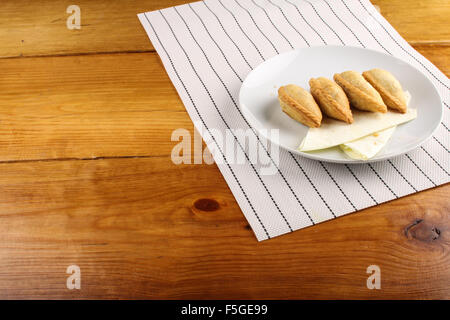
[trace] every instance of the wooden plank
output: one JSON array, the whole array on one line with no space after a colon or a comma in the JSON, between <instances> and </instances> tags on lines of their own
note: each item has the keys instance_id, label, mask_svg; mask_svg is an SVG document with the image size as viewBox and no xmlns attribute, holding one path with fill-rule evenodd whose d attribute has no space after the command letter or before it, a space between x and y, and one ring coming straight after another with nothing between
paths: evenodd
<instances>
[{"instance_id":1,"label":"wooden plank","mask_svg":"<svg viewBox=\"0 0 450 320\"><path fill-rule=\"evenodd\" d=\"M35 1L1 0L0 5L0 57L72 54L106 52L148 51L154 50L136 16L137 13L159 9L189 2L185 0L143 0L139 1L107 0L92 1L88 0L80 0L76 2L81 10L81 30L69 30L66 26L66 21L69 16L66 12L66 8L74 3L70 1L47 0ZM450 14L450 2L446 0L430 0L426 1L418 0L407 1L397 0L373 0L374 4L378 5L387 19L400 33L409 42L449 42L450 36L447 19Z\"/></svg>"},{"instance_id":2,"label":"wooden plank","mask_svg":"<svg viewBox=\"0 0 450 320\"><path fill-rule=\"evenodd\" d=\"M179 126L192 131L192 125L155 53L91 55L87 56L15 59L0 59L0 293L0 298L334 298L413 298L450 299L449 239L450 213L448 200L449 184L261 243L257 242L216 166L200 165L175 166L168 156L174 143L170 141L170 133ZM70 3L51 1L7 1L0 2L0 56L43 55L130 51L147 51L152 49L135 16L136 12L174 5L175 1L162 0L133 3L122 1L77 1L83 12L83 32L67 34L65 9ZM449 38L445 20L448 1L377 1L382 12L401 33L421 42L443 43ZM416 48L449 76L449 46L420 45ZM66 267L73 264L80 265L82 272L82 287L80 291L66 289ZM382 272L382 290L368 290L366 268L372 264L380 265ZM141 156L145 158L18 162L22 160ZM110 33L110 24L121 32ZM142 10L133 8L143 4L149 6Z\"/></svg>"},{"instance_id":3,"label":"wooden plank","mask_svg":"<svg viewBox=\"0 0 450 320\"><path fill-rule=\"evenodd\" d=\"M173 130L180 128L192 130L193 126L184 108L159 59L155 53L138 53L136 54L116 54L16 59L0 59L0 69L2 73L0 80L0 161L70 158L91 158L96 157L169 155L174 143L170 139ZM450 47L436 47L422 46L415 47L449 75L449 67Z\"/></svg>"},{"instance_id":4,"label":"wooden plank","mask_svg":"<svg viewBox=\"0 0 450 320\"><path fill-rule=\"evenodd\" d=\"M167 156L147 159L121 159L77 161L50 161L0 164L0 260L0 298L299 298L413 298L450 299L450 256L449 252L450 210L448 201L449 185L407 197L258 244L216 166L200 165L175 166ZM366 268L373 264L379 265L382 273L382 290L369 290L366 286ZM81 267L81 290L67 290L65 286L67 277L66 268L73 263Z\"/></svg>"},{"instance_id":5,"label":"wooden plank","mask_svg":"<svg viewBox=\"0 0 450 320\"><path fill-rule=\"evenodd\" d=\"M436 66L448 77L450 76L450 44L448 45L414 45L413 47Z\"/></svg>"},{"instance_id":6,"label":"wooden plank","mask_svg":"<svg viewBox=\"0 0 450 320\"><path fill-rule=\"evenodd\" d=\"M178 128L192 129L192 124L178 96L156 54L152 53L130 54L35 58L21 59L1 59L0 98L0 161L58 158L87 158L109 156L135 156L169 154L173 144L170 139L172 131Z\"/></svg>"},{"instance_id":7,"label":"wooden plank","mask_svg":"<svg viewBox=\"0 0 450 320\"><path fill-rule=\"evenodd\" d=\"M112 0L100 0L96 1L84 0L75 1L81 10L81 30L69 30L65 24L70 14L66 13L67 6L74 5L73 1L46 0L34 1L1 0L0 5L0 40L2 44L0 51L0 57L71 54L105 52L142 51L154 50L136 16L140 12L150 11L185 3L185 0L148 0L134 1Z\"/></svg>"}]
</instances>

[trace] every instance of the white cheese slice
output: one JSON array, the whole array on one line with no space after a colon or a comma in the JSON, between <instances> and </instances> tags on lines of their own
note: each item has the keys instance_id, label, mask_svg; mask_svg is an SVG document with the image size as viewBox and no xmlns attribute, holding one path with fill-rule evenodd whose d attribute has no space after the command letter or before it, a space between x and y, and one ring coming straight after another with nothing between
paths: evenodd
<instances>
[{"instance_id":1,"label":"white cheese slice","mask_svg":"<svg viewBox=\"0 0 450 320\"><path fill-rule=\"evenodd\" d=\"M352 110L354 121L351 125L344 122L328 118L324 118L321 127L317 128L310 128L307 133L299 148L300 151L311 151L324 149L350 142L372 134L398 125L412 120L417 117L417 110L409 108L405 114L389 111L386 113L377 113Z\"/></svg>"},{"instance_id":2,"label":"white cheese slice","mask_svg":"<svg viewBox=\"0 0 450 320\"><path fill-rule=\"evenodd\" d=\"M350 158L360 160L367 160L375 156L386 144L391 137L397 127L392 127L372 134L354 141L345 143L340 145L340 147Z\"/></svg>"}]
</instances>

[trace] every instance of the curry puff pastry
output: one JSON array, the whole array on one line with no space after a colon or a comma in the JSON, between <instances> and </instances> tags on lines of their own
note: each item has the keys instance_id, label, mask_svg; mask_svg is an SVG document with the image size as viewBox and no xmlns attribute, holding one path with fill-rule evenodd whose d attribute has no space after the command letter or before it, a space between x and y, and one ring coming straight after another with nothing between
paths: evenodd
<instances>
[{"instance_id":1,"label":"curry puff pastry","mask_svg":"<svg viewBox=\"0 0 450 320\"><path fill-rule=\"evenodd\" d=\"M328 79L323 77L315 78L310 79L309 83L311 89L311 93L318 103L323 113L332 118L344 121L344 122L351 123L353 122L353 118L348 99L345 93L341 87L334 82Z\"/></svg>"},{"instance_id":2,"label":"curry puff pastry","mask_svg":"<svg viewBox=\"0 0 450 320\"><path fill-rule=\"evenodd\" d=\"M278 93L278 97L282 110L293 119L309 127L319 127L322 119L322 114L319 107L310 93L302 88L292 84L290 84L279 88Z\"/></svg>"},{"instance_id":3,"label":"curry puff pastry","mask_svg":"<svg viewBox=\"0 0 450 320\"><path fill-rule=\"evenodd\" d=\"M382 98L386 105L390 108L398 111L402 113L406 113L407 109L406 98L403 90L399 82L390 72L380 69L373 69L362 73L363 77L379 92Z\"/></svg>"},{"instance_id":4,"label":"curry puff pastry","mask_svg":"<svg viewBox=\"0 0 450 320\"><path fill-rule=\"evenodd\" d=\"M342 73L334 75L334 79L343 89L347 95L352 106L358 109L366 111L386 113L387 111L387 107L384 103L382 98L378 92L372 87L370 83L365 80L361 74L355 71L347 71Z\"/></svg>"}]
</instances>

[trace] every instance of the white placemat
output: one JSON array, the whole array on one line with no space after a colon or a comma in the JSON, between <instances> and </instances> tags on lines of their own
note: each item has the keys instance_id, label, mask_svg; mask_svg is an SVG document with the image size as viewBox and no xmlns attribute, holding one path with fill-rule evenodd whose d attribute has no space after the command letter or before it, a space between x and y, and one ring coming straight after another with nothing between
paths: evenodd
<instances>
[{"instance_id":1,"label":"white placemat","mask_svg":"<svg viewBox=\"0 0 450 320\"><path fill-rule=\"evenodd\" d=\"M408 44L376 10L368 0L209 0L137 15L158 53L192 120L214 153L215 160L259 241L264 240L331 219L413 193L449 182L449 171L450 82L446 76ZM236 141L237 151L246 161L239 164L219 140L234 129L250 129L238 108L238 93L243 80L250 71L265 60L279 53L301 47L331 45L329 44L365 47L392 54L414 65L432 80L438 89L443 100L444 119L433 137L421 147L405 155L383 162L359 165L339 165L314 161L280 150L279 158L269 163L276 164L276 174L262 174L260 165L248 159L248 148L235 133L228 136ZM260 148L267 142L259 137L256 141ZM261 149L268 156L272 147L269 145Z\"/></svg>"}]
</instances>

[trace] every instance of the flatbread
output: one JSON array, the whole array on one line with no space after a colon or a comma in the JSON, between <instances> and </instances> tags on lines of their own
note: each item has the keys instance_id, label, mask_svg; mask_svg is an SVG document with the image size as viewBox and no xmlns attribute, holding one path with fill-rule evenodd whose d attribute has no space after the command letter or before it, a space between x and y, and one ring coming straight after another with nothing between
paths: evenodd
<instances>
[{"instance_id":1,"label":"flatbread","mask_svg":"<svg viewBox=\"0 0 450 320\"><path fill-rule=\"evenodd\" d=\"M398 125L412 120L417 117L417 109L408 108L407 112L403 114L396 112L389 111L386 113L376 113L353 110L353 114L354 122L351 124L347 124L340 121L328 118L324 118L320 128L310 128L306 136L299 147L299 151L311 151L325 149L359 139L366 136Z\"/></svg>"}]
</instances>

